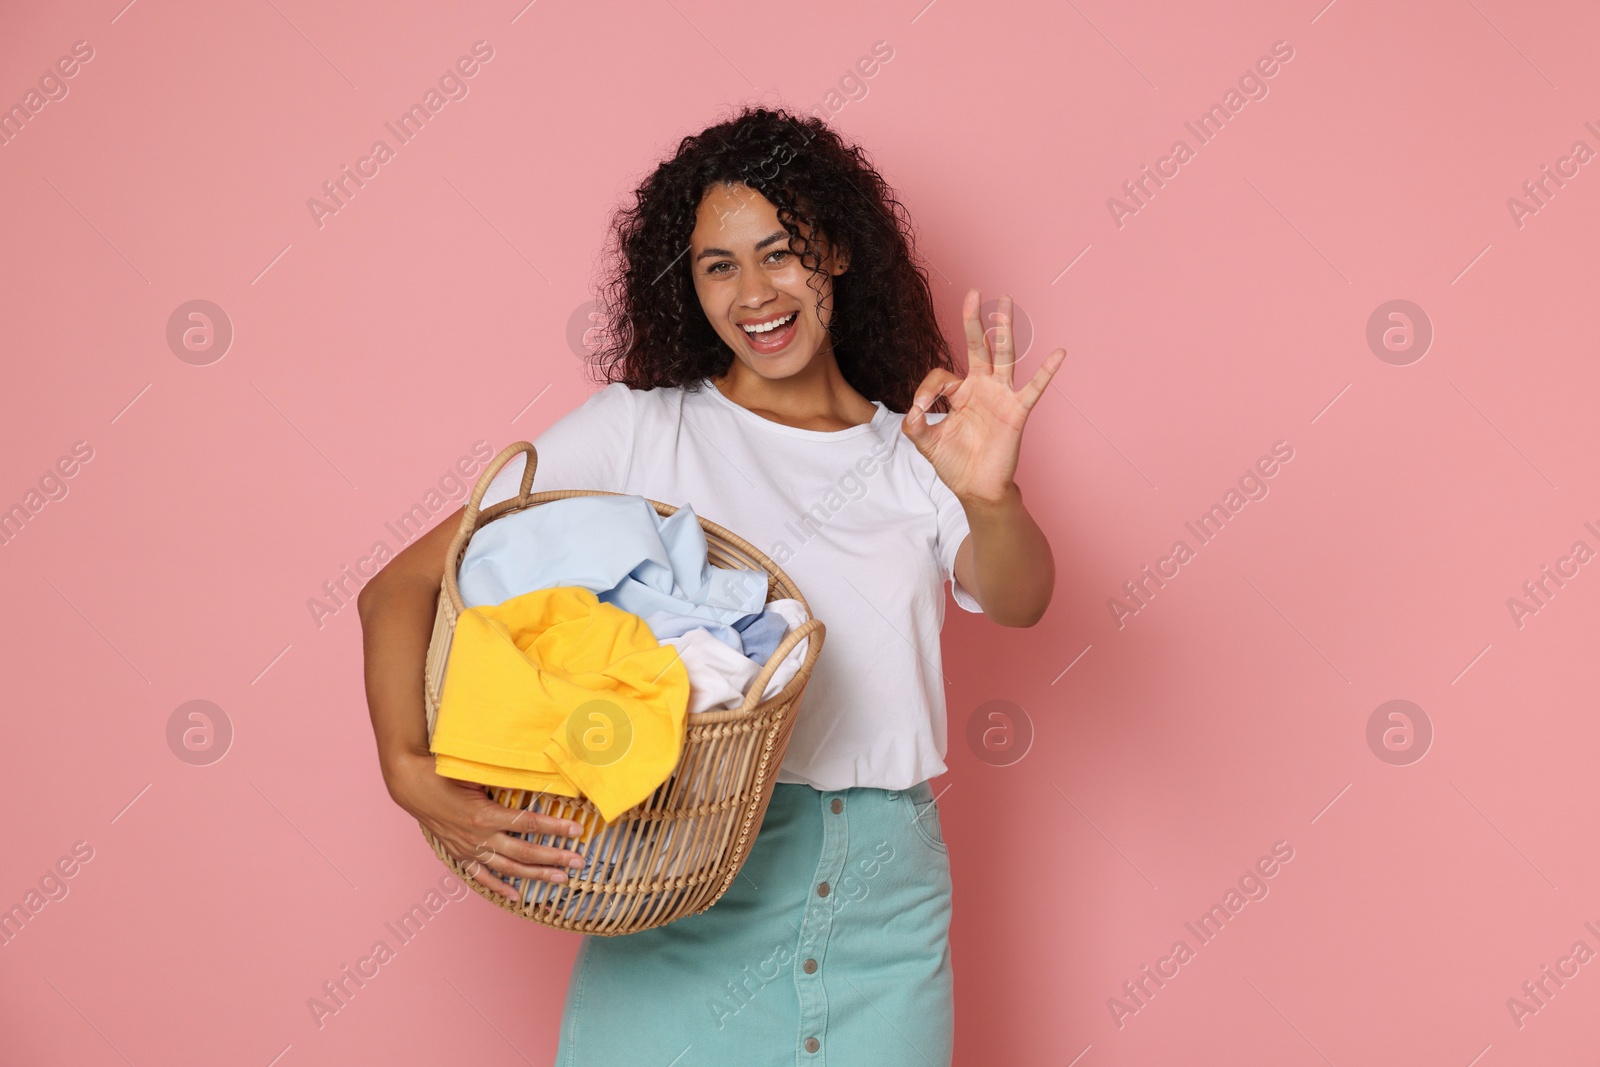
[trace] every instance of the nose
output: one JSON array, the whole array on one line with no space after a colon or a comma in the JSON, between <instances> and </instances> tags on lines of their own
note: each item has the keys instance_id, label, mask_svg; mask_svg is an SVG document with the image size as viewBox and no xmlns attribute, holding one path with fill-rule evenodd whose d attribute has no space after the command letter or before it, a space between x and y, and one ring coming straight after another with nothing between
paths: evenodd
<instances>
[{"instance_id":1,"label":"nose","mask_svg":"<svg viewBox=\"0 0 1600 1067\"><path fill-rule=\"evenodd\" d=\"M741 271L737 298L740 305L752 309L757 308L776 297L777 291L764 272L759 270L753 271Z\"/></svg>"}]
</instances>

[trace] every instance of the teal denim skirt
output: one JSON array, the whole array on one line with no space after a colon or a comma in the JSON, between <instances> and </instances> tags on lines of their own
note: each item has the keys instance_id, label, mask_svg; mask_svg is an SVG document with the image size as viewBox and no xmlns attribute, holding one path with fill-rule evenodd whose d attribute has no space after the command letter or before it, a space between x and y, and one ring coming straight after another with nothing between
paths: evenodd
<instances>
[{"instance_id":1,"label":"teal denim skirt","mask_svg":"<svg viewBox=\"0 0 1600 1067\"><path fill-rule=\"evenodd\" d=\"M902 792L862 787L826 792L801 784L777 784L753 850L731 888L707 911L641 933L612 937L585 936L574 964L562 1020L556 1067L949 1067L953 1043L953 983L948 935L952 898L949 862L932 788L925 781Z\"/></svg>"}]
</instances>

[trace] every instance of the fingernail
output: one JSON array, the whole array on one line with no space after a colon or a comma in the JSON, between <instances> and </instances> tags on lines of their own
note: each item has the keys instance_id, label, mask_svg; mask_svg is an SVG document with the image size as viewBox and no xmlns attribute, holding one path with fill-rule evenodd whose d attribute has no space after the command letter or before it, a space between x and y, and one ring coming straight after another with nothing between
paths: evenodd
<instances>
[{"instance_id":1,"label":"fingernail","mask_svg":"<svg viewBox=\"0 0 1600 1067\"><path fill-rule=\"evenodd\" d=\"M579 836L583 833L584 829L582 825L577 823L570 823L569 826L570 836Z\"/></svg>"},{"instance_id":2,"label":"fingernail","mask_svg":"<svg viewBox=\"0 0 1600 1067\"><path fill-rule=\"evenodd\" d=\"M572 868L580 868L585 864L582 858L578 856L574 856L568 859L568 866Z\"/></svg>"},{"instance_id":3,"label":"fingernail","mask_svg":"<svg viewBox=\"0 0 1600 1067\"><path fill-rule=\"evenodd\" d=\"M560 871L555 871L552 876L552 881L557 882L566 882L566 875Z\"/></svg>"}]
</instances>

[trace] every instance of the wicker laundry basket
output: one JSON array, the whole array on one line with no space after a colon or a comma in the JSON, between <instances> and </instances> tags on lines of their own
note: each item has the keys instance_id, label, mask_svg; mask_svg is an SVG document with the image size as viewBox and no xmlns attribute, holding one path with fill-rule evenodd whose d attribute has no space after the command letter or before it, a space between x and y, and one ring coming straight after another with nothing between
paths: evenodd
<instances>
[{"instance_id":1,"label":"wicker laundry basket","mask_svg":"<svg viewBox=\"0 0 1600 1067\"><path fill-rule=\"evenodd\" d=\"M784 637L749 687L741 708L689 714L682 751L671 776L647 798L606 826L590 800L488 786L489 797L510 808L543 812L580 823L589 829L580 839L523 833L524 840L579 851L586 863L563 883L507 879L521 893L518 903L478 883L425 826L422 832L441 860L482 896L514 914L559 929L609 936L646 930L707 909L730 887L751 850L768 806L801 697L822 646L825 629L806 604L807 620ZM573 496L620 495L579 489L530 493L538 457L532 444L524 440L508 446L485 468L463 512L461 527L450 545L425 672L428 736L432 738L456 621L465 607L457 583L457 572L472 535L486 523L529 507ZM767 599L805 600L790 578L762 552L721 526L700 517L712 565L765 569L770 576ZM528 454L518 494L479 511L491 479L522 451ZM780 691L767 700L758 700L778 665L803 640L810 641L799 669ZM678 508L651 500L663 518Z\"/></svg>"}]
</instances>

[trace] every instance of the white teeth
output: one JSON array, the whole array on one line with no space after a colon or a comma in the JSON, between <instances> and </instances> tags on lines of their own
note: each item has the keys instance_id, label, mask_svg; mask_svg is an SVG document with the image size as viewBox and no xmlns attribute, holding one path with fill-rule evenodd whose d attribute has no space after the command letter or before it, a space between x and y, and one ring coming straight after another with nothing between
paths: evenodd
<instances>
[{"instance_id":1,"label":"white teeth","mask_svg":"<svg viewBox=\"0 0 1600 1067\"><path fill-rule=\"evenodd\" d=\"M747 333L754 334L759 334L768 332L786 325L795 318L795 313L791 313L788 316L765 324L754 326L746 326L742 327Z\"/></svg>"}]
</instances>

